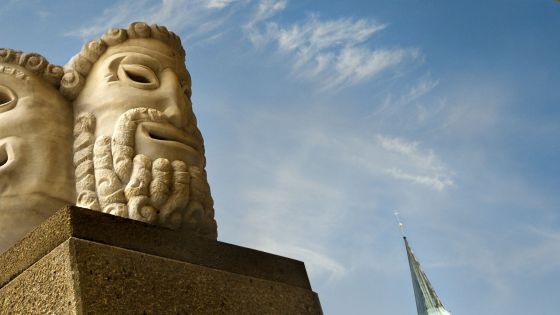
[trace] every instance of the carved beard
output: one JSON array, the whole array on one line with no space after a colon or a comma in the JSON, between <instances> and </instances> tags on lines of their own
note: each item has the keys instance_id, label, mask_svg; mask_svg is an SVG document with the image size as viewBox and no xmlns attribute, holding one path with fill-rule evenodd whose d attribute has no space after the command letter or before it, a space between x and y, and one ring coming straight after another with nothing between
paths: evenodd
<instances>
[{"instance_id":1,"label":"carved beard","mask_svg":"<svg viewBox=\"0 0 560 315\"><path fill-rule=\"evenodd\" d=\"M119 118L112 139L106 136L94 137L96 119L92 113L84 113L76 119L74 130L74 160L76 181L77 201L78 206L175 229L185 229L215 240L217 235L213 204L205 172L196 166L189 166L178 160L171 162L163 157L153 161L149 158L140 154L135 155L134 144L136 129L141 122L169 123L161 112L154 109L142 108L133 108L122 114Z\"/></svg>"}]
</instances>

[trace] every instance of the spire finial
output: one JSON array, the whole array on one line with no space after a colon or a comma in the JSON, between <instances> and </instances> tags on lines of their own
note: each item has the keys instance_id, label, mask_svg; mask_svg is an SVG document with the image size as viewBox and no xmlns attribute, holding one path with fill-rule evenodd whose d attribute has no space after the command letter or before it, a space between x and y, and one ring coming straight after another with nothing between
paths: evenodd
<instances>
[{"instance_id":1,"label":"spire finial","mask_svg":"<svg viewBox=\"0 0 560 315\"><path fill-rule=\"evenodd\" d=\"M402 222L400 221L399 214L398 212L394 212L394 214L396 218L399 228L403 237L405 237L404 228L404 226Z\"/></svg>"}]
</instances>

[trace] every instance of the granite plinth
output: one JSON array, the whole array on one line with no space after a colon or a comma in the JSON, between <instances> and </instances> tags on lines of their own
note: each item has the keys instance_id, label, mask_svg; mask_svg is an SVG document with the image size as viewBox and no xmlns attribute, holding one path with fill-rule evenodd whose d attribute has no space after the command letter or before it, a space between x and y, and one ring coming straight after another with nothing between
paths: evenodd
<instances>
[{"instance_id":1,"label":"granite plinth","mask_svg":"<svg viewBox=\"0 0 560 315\"><path fill-rule=\"evenodd\" d=\"M311 289L303 262L220 242L187 235L163 228L75 207L68 207L61 210L0 257L0 314L205 314L322 314L318 296Z\"/></svg>"}]
</instances>

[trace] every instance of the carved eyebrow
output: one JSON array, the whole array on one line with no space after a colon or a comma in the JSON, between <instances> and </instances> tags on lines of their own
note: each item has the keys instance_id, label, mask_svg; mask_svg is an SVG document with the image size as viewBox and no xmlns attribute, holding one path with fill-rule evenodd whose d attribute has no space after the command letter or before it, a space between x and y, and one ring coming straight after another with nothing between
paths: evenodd
<instances>
[{"instance_id":1,"label":"carved eyebrow","mask_svg":"<svg viewBox=\"0 0 560 315\"><path fill-rule=\"evenodd\" d=\"M122 59L121 64L138 64L146 66L152 69L156 74L163 70L163 66L161 62L154 58L147 55L135 53L134 54L130 54L126 56Z\"/></svg>"},{"instance_id":2,"label":"carved eyebrow","mask_svg":"<svg viewBox=\"0 0 560 315\"><path fill-rule=\"evenodd\" d=\"M110 82L118 80L117 75L117 71L119 66L121 62L125 57L126 56L123 56L116 58L113 60L111 60L108 66L108 72L105 76L105 79L107 79L107 82Z\"/></svg>"}]
</instances>

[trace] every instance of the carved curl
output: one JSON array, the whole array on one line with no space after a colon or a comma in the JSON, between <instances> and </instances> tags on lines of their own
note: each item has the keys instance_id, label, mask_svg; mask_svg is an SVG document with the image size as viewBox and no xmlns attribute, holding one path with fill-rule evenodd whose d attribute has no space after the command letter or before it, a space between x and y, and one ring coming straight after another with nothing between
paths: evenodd
<instances>
[{"instance_id":1,"label":"carved curl","mask_svg":"<svg viewBox=\"0 0 560 315\"><path fill-rule=\"evenodd\" d=\"M178 36L172 32L168 31L166 27L157 25L151 25L141 22L134 22L126 29L113 28L109 30L100 38L89 42L85 44L80 52L72 58L64 68L65 73L60 87L61 93L71 101L75 99L83 87L83 84L75 84L75 83L84 81L79 79L76 73L84 79L87 77L92 67L109 47L116 46L130 39L145 38L152 38L161 41L176 51L179 59L184 65L185 51ZM187 70L178 73L182 85L188 87L187 91L190 91L191 79ZM0 51L0 60L2 60L3 51ZM74 84L69 84L66 82L74 82ZM72 74L67 77L67 72ZM7 58L11 57L7 55Z\"/></svg>"},{"instance_id":2,"label":"carved curl","mask_svg":"<svg viewBox=\"0 0 560 315\"><path fill-rule=\"evenodd\" d=\"M64 71L62 67L56 65L50 64L49 63L45 69L43 77L52 85L56 87L58 87L64 74Z\"/></svg>"},{"instance_id":3,"label":"carved curl","mask_svg":"<svg viewBox=\"0 0 560 315\"><path fill-rule=\"evenodd\" d=\"M127 30L114 28L109 30L102 36L101 40L107 44L109 46L114 46L119 44L127 40L128 39L128 35Z\"/></svg>"},{"instance_id":4,"label":"carved curl","mask_svg":"<svg viewBox=\"0 0 560 315\"><path fill-rule=\"evenodd\" d=\"M86 43L82 49L81 54L83 56L91 63L93 63L98 60L101 55L105 52L107 48L107 44L101 39L96 39Z\"/></svg>"},{"instance_id":5,"label":"carved curl","mask_svg":"<svg viewBox=\"0 0 560 315\"><path fill-rule=\"evenodd\" d=\"M90 113L80 115L76 120L74 128L74 159L76 183L77 199L77 205L94 210L101 210L97 197L95 182L94 166L93 161L93 149L95 140L94 133L96 120L94 115Z\"/></svg>"},{"instance_id":6,"label":"carved curl","mask_svg":"<svg viewBox=\"0 0 560 315\"><path fill-rule=\"evenodd\" d=\"M85 84L85 78L80 74L76 71L73 70L69 71L65 71L64 75L60 82L60 90L63 96L69 99L75 99Z\"/></svg>"},{"instance_id":7,"label":"carved curl","mask_svg":"<svg viewBox=\"0 0 560 315\"><path fill-rule=\"evenodd\" d=\"M149 26L145 23L141 22L134 22L128 26L128 34L129 38L150 38L151 34L151 30Z\"/></svg>"},{"instance_id":8,"label":"carved curl","mask_svg":"<svg viewBox=\"0 0 560 315\"><path fill-rule=\"evenodd\" d=\"M150 25L152 37L161 41L169 41L170 35L170 33L166 27L153 24L155 25Z\"/></svg>"},{"instance_id":9,"label":"carved curl","mask_svg":"<svg viewBox=\"0 0 560 315\"><path fill-rule=\"evenodd\" d=\"M7 48L0 48L0 62L6 63L17 64L17 61L22 53L22 52L15 50Z\"/></svg>"},{"instance_id":10,"label":"carved curl","mask_svg":"<svg viewBox=\"0 0 560 315\"><path fill-rule=\"evenodd\" d=\"M36 53L26 53L8 48L0 48L0 63L8 64L22 68L46 81L55 88L59 87L64 72L62 67L49 63L47 59L41 55Z\"/></svg>"},{"instance_id":11,"label":"carved curl","mask_svg":"<svg viewBox=\"0 0 560 315\"><path fill-rule=\"evenodd\" d=\"M22 53L19 59L18 64L23 67L32 72L39 75L41 74L48 64L48 61L42 56L38 54L34 53Z\"/></svg>"}]
</instances>

